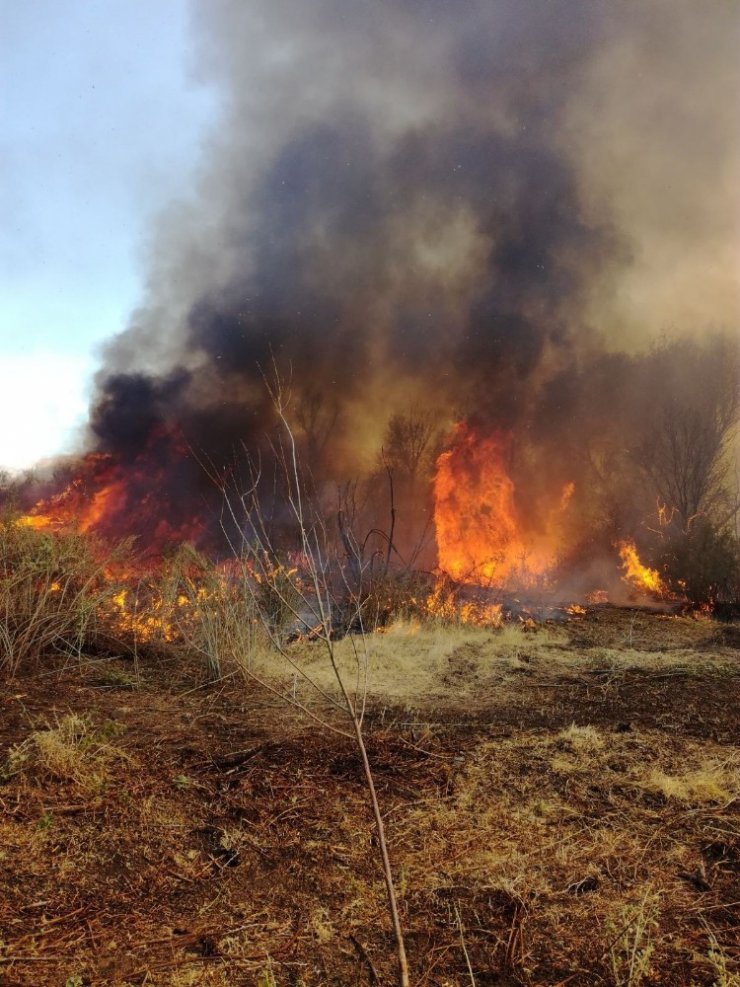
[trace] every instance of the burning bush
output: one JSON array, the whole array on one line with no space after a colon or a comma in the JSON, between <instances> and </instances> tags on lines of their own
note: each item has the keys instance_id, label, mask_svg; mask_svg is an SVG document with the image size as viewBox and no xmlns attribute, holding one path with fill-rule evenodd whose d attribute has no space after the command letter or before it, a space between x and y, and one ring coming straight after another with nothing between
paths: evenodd
<instances>
[{"instance_id":1,"label":"burning bush","mask_svg":"<svg viewBox=\"0 0 740 987\"><path fill-rule=\"evenodd\" d=\"M51 652L78 657L98 626L102 615L110 606L118 588L106 575L111 559L111 549L101 552L101 546L89 537L73 532L44 532L19 522L6 520L0 523L0 670L14 674L22 663L36 661ZM122 545L116 552L120 555L127 547Z\"/></svg>"},{"instance_id":2,"label":"burning bush","mask_svg":"<svg viewBox=\"0 0 740 987\"><path fill-rule=\"evenodd\" d=\"M171 635L205 662L210 679L220 678L228 661L249 666L255 654L265 643L254 584L248 585L239 566L216 566L189 546L181 546L170 561L161 583L166 619Z\"/></svg>"}]
</instances>

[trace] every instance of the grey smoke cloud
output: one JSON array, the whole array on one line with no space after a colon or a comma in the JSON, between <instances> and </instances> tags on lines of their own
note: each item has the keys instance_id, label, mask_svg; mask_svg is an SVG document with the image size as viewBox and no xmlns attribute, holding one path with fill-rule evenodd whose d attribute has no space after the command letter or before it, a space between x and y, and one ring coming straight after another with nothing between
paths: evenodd
<instances>
[{"instance_id":1,"label":"grey smoke cloud","mask_svg":"<svg viewBox=\"0 0 740 987\"><path fill-rule=\"evenodd\" d=\"M387 0L371 4L358 0L203 0L192 7L196 71L222 87L222 117L208 143L193 196L168 208L152 234L147 288L129 329L109 346L99 377L92 432L105 447L140 443L153 420L174 423L201 448L227 450L265 427L270 415L259 371L274 359L293 376L295 390L318 390L342 411L333 440L335 462L343 469L359 468L395 408L432 404L479 416L508 428L531 418L547 381L602 349L632 349L670 327L701 334L709 326L734 329L740 304L737 285L738 139L732 116L738 85L737 46L740 16L734 3L654 0L644 4L574 1ZM130 399L140 403L135 415L120 412Z\"/></svg>"}]
</instances>

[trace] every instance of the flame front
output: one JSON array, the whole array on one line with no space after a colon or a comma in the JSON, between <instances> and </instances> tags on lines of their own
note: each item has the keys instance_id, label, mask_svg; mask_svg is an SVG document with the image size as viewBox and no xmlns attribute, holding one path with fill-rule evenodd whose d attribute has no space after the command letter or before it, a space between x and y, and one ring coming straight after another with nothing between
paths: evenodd
<instances>
[{"instance_id":1,"label":"flame front","mask_svg":"<svg viewBox=\"0 0 740 987\"><path fill-rule=\"evenodd\" d=\"M133 535L138 537L144 551L151 555L159 555L168 545L197 541L205 531L205 521L200 515L190 516L171 492L172 486L167 477L187 459L187 448L179 436L163 433L157 435L139 455L126 464L117 462L112 456L101 453L89 453L80 460L75 474L67 484L51 496L36 503L18 522L37 530L60 531L75 529L81 533L91 533L112 541Z\"/></svg>"},{"instance_id":2,"label":"flame front","mask_svg":"<svg viewBox=\"0 0 740 987\"><path fill-rule=\"evenodd\" d=\"M508 440L504 433L495 430L484 435L477 429L463 422L456 425L451 436L450 447L438 457L434 482L434 513L439 568L456 580L468 583L529 586L545 577L556 561L560 522L574 492L574 485L570 482L553 501L554 506L539 519L539 530L533 525L526 529L517 509L514 484L507 466Z\"/></svg>"},{"instance_id":3,"label":"flame front","mask_svg":"<svg viewBox=\"0 0 740 987\"><path fill-rule=\"evenodd\" d=\"M505 467L503 437L497 434L481 437L476 430L460 422L455 428L450 449L439 455L435 480L435 524L440 568L456 580L472 582L487 582L504 579L523 553L514 501L514 486Z\"/></svg>"}]
</instances>

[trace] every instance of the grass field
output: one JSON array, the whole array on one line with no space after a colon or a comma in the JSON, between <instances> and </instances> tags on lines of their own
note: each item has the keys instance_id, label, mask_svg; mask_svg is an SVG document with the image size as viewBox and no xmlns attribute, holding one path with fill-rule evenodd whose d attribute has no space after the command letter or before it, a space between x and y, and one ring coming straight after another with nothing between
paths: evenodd
<instances>
[{"instance_id":1,"label":"grass field","mask_svg":"<svg viewBox=\"0 0 740 987\"><path fill-rule=\"evenodd\" d=\"M573 622L493 631L402 623L370 639L368 742L389 835L414 985L737 985L740 954L740 756L740 632L732 624L596 607ZM139 657L46 661L4 683L0 721L0 979L3 987L106 985L343 985L393 982L393 942L360 762L353 744L301 721L276 698L236 675L208 685L180 654L163 652ZM293 644L294 656L320 680L326 670L320 644ZM262 656L260 670L289 691L299 686Z\"/></svg>"}]
</instances>

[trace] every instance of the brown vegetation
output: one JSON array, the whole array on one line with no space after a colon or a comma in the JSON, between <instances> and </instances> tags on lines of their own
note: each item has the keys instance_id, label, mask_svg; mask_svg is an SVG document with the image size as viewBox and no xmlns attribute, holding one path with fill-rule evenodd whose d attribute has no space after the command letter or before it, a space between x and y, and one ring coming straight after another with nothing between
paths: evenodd
<instances>
[{"instance_id":1,"label":"brown vegetation","mask_svg":"<svg viewBox=\"0 0 740 987\"><path fill-rule=\"evenodd\" d=\"M701 620L598 608L574 621L530 630L463 628L405 622L371 638L367 738L395 867L413 983L432 985L736 985L740 843L738 828L739 644L732 628ZM19 673L5 688L0 726L0 883L0 981L9 987L61 983L107 985L337 985L393 982L393 941L380 868L367 846L374 832L357 749L351 741L298 722L275 697L232 676L208 685L203 665L180 647L158 657L81 660L73 668L53 658ZM319 645L301 639L289 647L312 674L322 667ZM289 693L296 684L283 672L271 681Z\"/></svg>"}]
</instances>

